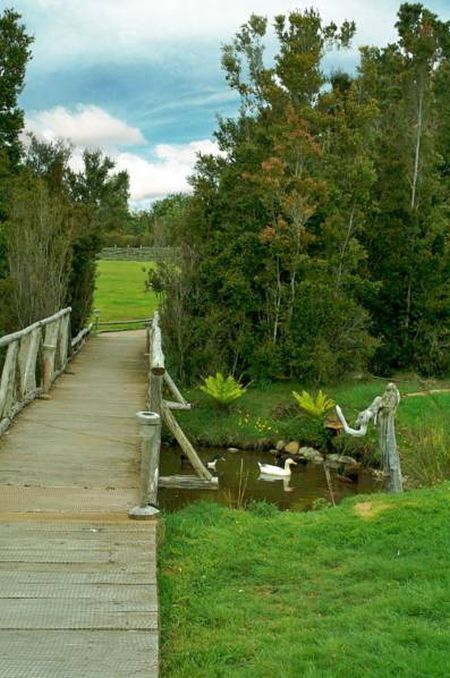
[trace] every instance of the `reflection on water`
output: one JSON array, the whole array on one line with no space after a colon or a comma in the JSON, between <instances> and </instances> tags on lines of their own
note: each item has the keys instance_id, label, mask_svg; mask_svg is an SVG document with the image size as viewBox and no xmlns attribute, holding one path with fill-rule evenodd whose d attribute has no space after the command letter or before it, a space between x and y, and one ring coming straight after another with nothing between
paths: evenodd
<instances>
[{"instance_id":1,"label":"reflection on water","mask_svg":"<svg viewBox=\"0 0 450 678\"><path fill-rule=\"evenodd\" d=\"M240 486L242 494L244 488L244 502L251 500L264 500L277 504L280 509L285 510L302 511L310 509L315 500L323 499L330 503L330 496L322 464L309 463L305 466L292 466L292 475L288 477L278 477L267 475L261 476L256 462L275 464L274 456L267 452L246 450L233 453L228 451L211 449L201 450L197 451L205 463L210 460L219 452L223 455L224 461L218 460L215 473L219 478L219 490L188 490L160 488L159 493L159 503L161 508L172 511L197 500L216 501L228 506L236 505ZM336 503L346 496L377 491L381 489L379 485L367 471L361 471L358 482L350 484L340 482L337 478L336 470L330 469L334 496ZM185 474L192 475L194 471L187 462L182 462L180 448L161 448L160 475L164 476Z\"/></svg>"}]
</instances>

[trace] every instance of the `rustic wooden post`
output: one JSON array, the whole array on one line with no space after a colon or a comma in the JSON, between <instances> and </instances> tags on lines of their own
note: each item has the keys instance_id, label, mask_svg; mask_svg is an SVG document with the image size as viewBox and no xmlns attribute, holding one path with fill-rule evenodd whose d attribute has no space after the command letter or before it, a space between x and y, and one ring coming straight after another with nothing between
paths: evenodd
<instances>
[{"instance_id":1,"label":"rustic wooden post","mask_svg":"<svg viewBox=\"0 0 450 678\"><path fill-rule=\"evenodd\" d=\"M48 394L52 385L57 345L57 341L59 325L59 321L54 321L46 325L45 329L43 349L43 367L42 386L44 394Z\"/></svg>"},{"instance_id":2,"label":"rustic wooden post","mask_svg":"<svg viewBox=\"0 0 450 678\"><path fill-rule=\"evenodd\" d=\"M5 361L3 367L0 384L0 420L8 418L13 408L16 401L16 395L17 385L16 381L17 359L19 345L19 341L12 341L8 346Z\"/></svg>"},{"instance_id":3,"label":"rustic wooden post","mask_svg":"<svg viewBox=\"0 0 450 678\"><path fill-rule=\"evenodd\" d=\"M58 356L59 366L60 370L64 370L67 365L68 360L70 337L70 312L69 312L61 318L59 330L60 330L59 343Z\"/></svg>"},{"instance_id":4,"label":"rustic wooden post","mask_svg":"<svg viewBox=\"0 0 450 678\"><path fill-rule=\"evenodd\" d=\"M101 311L98 309L94 309L93 313L94 313L95 318L94 325L94 333L98 333L99 323L99 319Z\"/></svg>"},{"instance_id":5,"label":"rustic wooden post","mask_svg":"<svg viewBox=\"0 0 450 678\"><path fill-rule=\"evenodd\" d=\"M136 414L140 425L141 453L140 494L140 504L129 511L129 517L136 519L148 519L153 517L160 512L156 506L159 476L159 457L161 420L159 415L153 412L147 411L141 411Z\"/></svg>"},{"instance_id":6,"label":"rustic wooden post","mask_svg":"<svg viewBox=\"0 0 450 678\"><path fill-rule=\"evenodd\" d=\"M384 472L388 478L388 484L387 489L389 492L398 493L403 491L402 479L400 461L397 447L395 431L395 420L396 412L400 399L400 393L394 383L389 383L386 388L385 392L381 398L380 406L377 418L377 424L379 439L379 443Z\"/></svg>"},{"instance_id":7,"label":"rustic wooden post","mask_svg":"<svg viewBox=\"0 0 450 678\"><path fill-rule=\"evenodd\" d=\"M367 408L359 413L357 420L358 429L349 427L340 407L336 405L336 411L346 433L355 437L363 437L367 431L368 424L372 419L377 428L379 445L384 474L388 477L387 487L388 492L398 493L403 491L401 469L395 434L395 417L400 398L399 391L394 383L388 383L383 396L377 396Z\"/></svg>"}]
</instances>

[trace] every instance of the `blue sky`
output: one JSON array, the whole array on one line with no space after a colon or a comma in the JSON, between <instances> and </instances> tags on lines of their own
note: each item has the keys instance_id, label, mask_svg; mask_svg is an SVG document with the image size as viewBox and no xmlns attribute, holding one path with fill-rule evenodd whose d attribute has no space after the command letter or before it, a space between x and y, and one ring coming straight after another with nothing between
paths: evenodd
<instances>
[{"instance_id":1,"label":"blue sky","mask_svg":"<svg viewBox=\"0 0 450 678\"><path fill-rule=\"evenodd\" d=\"M34 34L33 58L28 67L25 87L21 97L21 104L25 111L27 127L45 139L67 138L75 145L74 164L79 165L82 147L101 148L115 159L119 168L127 168L130 174L132 204L139 207L171 192L189 190L186 181L199 150L214 151L213 133L218 115L233 115L237 109L236 98L226 85L220 65L221 45L228 41L253 12L270 17L314 5L326 21L356 20L358 31L352 52L339 56L344 66L353 69L357 59L357 47L362 44L382 45L395 39L395 16L400 3L387 0L151 0L0 0L0 8L12 7L20 13L29 33ZM422 3L445 20L450 19L450 0L432 0Z\"/></svg>"}]
</instances>

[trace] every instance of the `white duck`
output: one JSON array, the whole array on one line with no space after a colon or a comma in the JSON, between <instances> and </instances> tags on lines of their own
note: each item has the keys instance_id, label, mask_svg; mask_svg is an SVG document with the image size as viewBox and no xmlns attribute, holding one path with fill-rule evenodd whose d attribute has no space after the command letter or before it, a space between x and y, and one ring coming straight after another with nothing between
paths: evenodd
<instances>
[{"instance_id":1,"label":"white duck","mask_svg":"<svg viewBox=\"0 0 450 678\"><path fill-rule=\"evenodd\" d=\"M213 459L207 462L207 468L212 470L216 470L216 467L217 461L225 461L225 457L219 454L217 454Z\"/></svg>"},{"instance_id":2,"label":"white duck","mask_svg":"<svg viewBox=\"0 0 450 678\"><path fill-rule=\"evenodd\" d=\"M284 469L277 466L267 464L263 464L257 461L260 471L260 473L264 475L269 475L281 477L286 477L291 475L290 465L297 465L295 461L290 458L285 460Z\"/></svg>"}]
</instances>

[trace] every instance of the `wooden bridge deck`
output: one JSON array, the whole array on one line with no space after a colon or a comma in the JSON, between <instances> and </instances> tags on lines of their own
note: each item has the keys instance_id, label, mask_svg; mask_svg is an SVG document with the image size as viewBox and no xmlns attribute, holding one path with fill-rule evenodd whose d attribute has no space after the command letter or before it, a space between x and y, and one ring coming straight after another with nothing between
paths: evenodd
<instances>
[{"instance_id":1,"label":"wooden bridge deck","mask_svg":"<svg viewBox=\"0 0 450 678\"><path fill-rule=\"evenodd\" d=\"M0 678L56 677L85 678L130 678L134 676L158 676L158 610L156 580L156 523L131 521L127 515L128 508L138 503L139 440L135 412L145 408L146 372L144 361L145 337L143 331L103 335L91 339L54 386L49 400L37 400L26 408L0 440Z\"/></svg>"}]
</instances>

